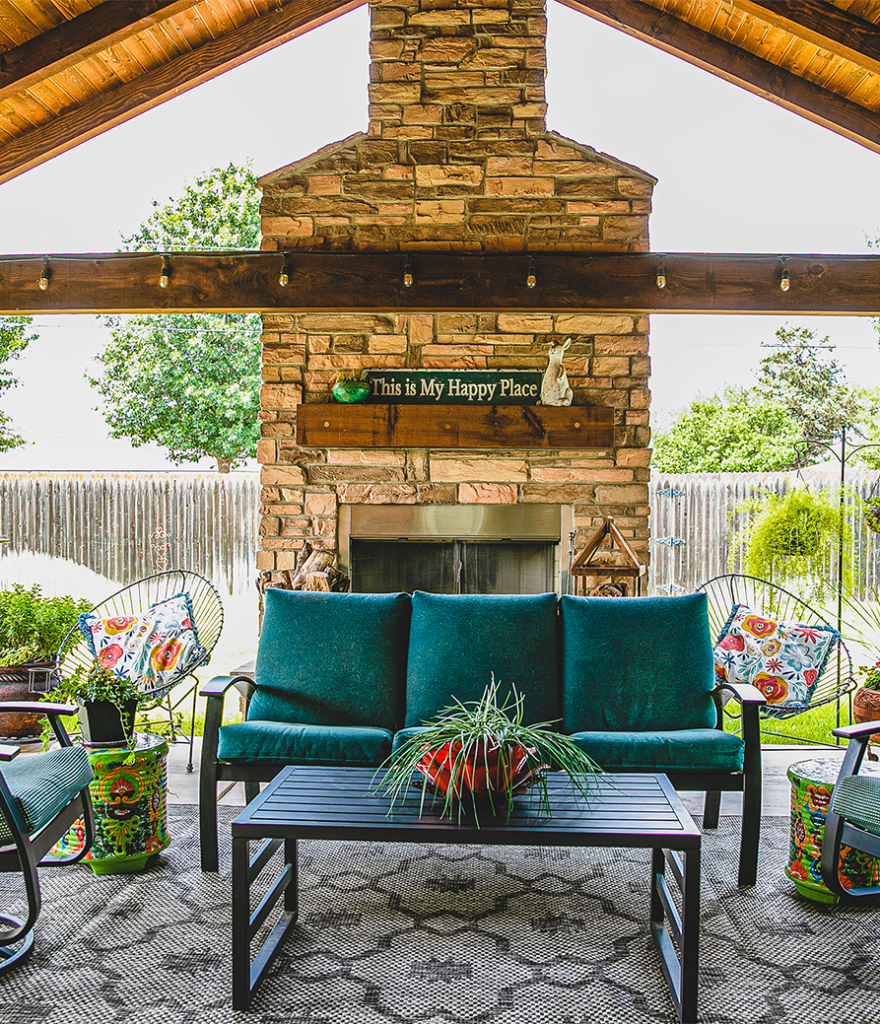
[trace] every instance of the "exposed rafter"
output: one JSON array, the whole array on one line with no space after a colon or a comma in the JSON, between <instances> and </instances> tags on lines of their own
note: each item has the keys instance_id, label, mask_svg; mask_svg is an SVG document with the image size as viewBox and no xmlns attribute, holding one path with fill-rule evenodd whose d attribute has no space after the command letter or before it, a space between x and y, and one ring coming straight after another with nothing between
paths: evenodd
<instances>
[{"instance_id":1,"label":"exposed rafter","mask_svg":"<svg viewBox=\"0 0 880 1024\"><path fill-rule=\"evenodd\" d=\"M43 127L35 129L6 145L0 153L0 183L5 181L163 102L362 5L367 0L277 0L279 9L236 28L234 32L210 42L104 94L99 98L59 116Z\"/></svg>"},{"instance_id":2,"label":"exposed rafter","mask_svg":"<svg viewBox=\"0 0 880 1024\"><path fill-rule=\"evenodd\" d=\"M527 288L528 255L423 252L408 258L414 282L411 287L403 287L404 256L394 253L289 253L286 260L289 283L281 286L279 276L286 257L282 253L250 252L244 253L170 253L165 264L162 254L91 254L36 256L0 256L0 313L233 311L284 312L495 312L700 313L843 314L880 315L880 256L740 254L532 254L538 269L539 288ZM658 288L658 268L662 265L666 284ZM166 287L159 286L164 264L168 275ZM781 290L783 271L788 273L788 290ZM49 287L39 287L44 267Z\"/></svg>"},{"instance_id":3,"label":"exposed rafter","mask_svg":"<svg viewBox=\"0 0 880 1024\"><path fill-rule=\"evenodd\" d=\"M773 64L639 0L559 0L565 5L687 61L749 91L836 132L880 154L880 116ZM778 9L792 6L779 4Z\"/></svg>"}]
</instances>

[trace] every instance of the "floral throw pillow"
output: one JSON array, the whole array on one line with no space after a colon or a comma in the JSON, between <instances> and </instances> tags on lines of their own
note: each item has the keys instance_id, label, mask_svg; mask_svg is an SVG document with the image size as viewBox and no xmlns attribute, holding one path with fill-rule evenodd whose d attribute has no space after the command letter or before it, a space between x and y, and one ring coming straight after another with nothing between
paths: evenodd
<instances>
[{"instance_id":1,"label":"floral throw pillow","mask_svg":"<svg viewBox=\"0 0 880 1024\"><path fill-rule=\"evenodd\" d=\"M92 612L79 615L79 627L97 661L118 676L132 679L142 691L156 691L170 688L204 660L205 650L199 643L188 593L181 593L152 605L143 613L104 619Z\"/></svg>"},{"instance_id":2,"label":"floral throw pillow","mask_svg":"<svg viewBox=\"0 0 880 1024\"><path fill-rule=\"evenodd\" d=\"M787 623L754 612L746 605L736 603L714 649L715 672L721 680L752 684L763 693L768 703L767 710L807 706L814 691L839 633L830 626Z\"/></svg>"}]
</instances>

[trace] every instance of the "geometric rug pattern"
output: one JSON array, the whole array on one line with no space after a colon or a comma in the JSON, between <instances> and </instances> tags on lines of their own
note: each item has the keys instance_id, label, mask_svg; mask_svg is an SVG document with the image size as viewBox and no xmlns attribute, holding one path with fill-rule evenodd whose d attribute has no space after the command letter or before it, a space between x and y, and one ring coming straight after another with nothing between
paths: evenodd
<instances>
[{"instance_id":1,"label":"geometric rug pattern","mask_svg":"<svg viewBox=\"0 0 880 1024\"><path fill-rule=\"evenodd\" d=\"M648 851L328 842L300 842L300 918L248 1013L231 1011L229 824L237 809L221 807L221 873L203 875L198 867L196 807L169 806L170 846L140 874L95 876L83 865L41 871L44 904L32 958L0 984L1 1024L454 1024L672 1024L676 1019L648 926L650 856ZM738 820L722 816L721 827L703 838L700 1019L705 1024L849 1024L876 1019L880 1008L880 907L826 908L801 898L783 872L788 860L789 818L764 817L757 887L741 890L735 885ZM12 876L0 875L3 898L10 894Z\"/></svg>"}]
</instances>

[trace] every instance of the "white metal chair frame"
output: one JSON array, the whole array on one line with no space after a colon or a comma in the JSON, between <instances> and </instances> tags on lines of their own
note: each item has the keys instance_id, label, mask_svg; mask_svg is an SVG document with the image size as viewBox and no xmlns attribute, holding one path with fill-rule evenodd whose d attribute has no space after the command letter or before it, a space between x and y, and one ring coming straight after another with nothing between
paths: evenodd
<instances>
[{"instance_id":1,"label":"white metal chair frame","mask_svg":"<svg viewBox=\"0 0 880 1024\"><path fill-rule=\"evenodd\" d=\"M204 655L169 685L154 694L168 716L172 741L176 735L186 739L175 719L178 709L188 698L192 697L192 709L187 770L193 772L193 745L198 684L193 672L208 663L222 631L224 619L223 605L217 590L206 578L188 570L176 569L154 574L127 585L91 609L103 618L141 614L151 605L185 591L189 596L199 643L204 649ZM80 667L87 670L92 665L93 655L79 626L74 626L63 640L55 658L55 674L57 678L71 673ZM192 686L178 699L172 703L170 690L188 677L193 677Z\"/></svg>"}]
</instances>

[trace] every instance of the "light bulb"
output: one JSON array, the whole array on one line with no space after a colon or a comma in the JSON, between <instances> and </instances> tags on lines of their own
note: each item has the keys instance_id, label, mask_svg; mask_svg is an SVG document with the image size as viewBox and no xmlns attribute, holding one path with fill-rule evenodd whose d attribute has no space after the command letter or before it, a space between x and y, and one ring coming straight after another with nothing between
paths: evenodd
<instances>
[{"instance_id":1,"label":"light bulb","mask_svg":"<svg viewBox=\"0 0 880 1024\"><path fill-rule=\"evenodd\" d=\"M529 270L526 279L526 286L531 289L536 287L537 281L534 264L534 260L530 258Z\"/></svg>"},{"instance_id":2,"label":"light bulb","mask_svg":"<svg viewBox=\"0 0 880 1024\"><path fill-rule=\"evenodd\" d=\"M39 279L38 285L41 291L47 290L49 286L49 277L50 279L48 264L48 260L46 260Z\"/></svg>"},{"instance_id":3,"label":"light bulb","mask_svg":"<svg viewBox=\"0 0 880 1024\"><path fill-rule=\"evenodd\" d=\"M787 269L783 269L780 280L780 289L784 292L789 291L790 287L790 277L789 273Z\"/></svg>"},{"instance_id":4,"label":"light bulb","mask_svg":"<svg viewBox=\"0 0 880 1024\"><path fill-rule=\"evenodd\" d=\"M664 268L661 264L657 269L656 278L656 284L659 289L665 289L667 281Z\"/></svg>"},{"instance_id":5,"label":"light bulb","mask_svg":"<svg viewBox=\"0 0 880 1024\"><path fill-rule=\"evenodd\" d=\"M283 287L287 286L289 282L289 266L286 258L285 261L280 272L278 280L279 285Z\"/></svg>"},{"instance_id":6,"label":"light bulb","mask_svg":"<svg viewBox=\"0 0 880 1024\"><path fill-rule=\"evenodd\" d=\"M405 266L403 276L403 283L404 287L409 288L413 286L414 280L410 265L408 262Z\"/></svg>"},{"instance_id":7,"label":"light bulb","mask_svg":"<svg viewBox=\"0 0 880 1024\"><path fill-rule=\"evenodd\" d=\"M167 288L169 282L170 272L169 264L167 258L163 258L162 268L159 279L159 286L162 288Z\"/></svg>"}]
</instances>

